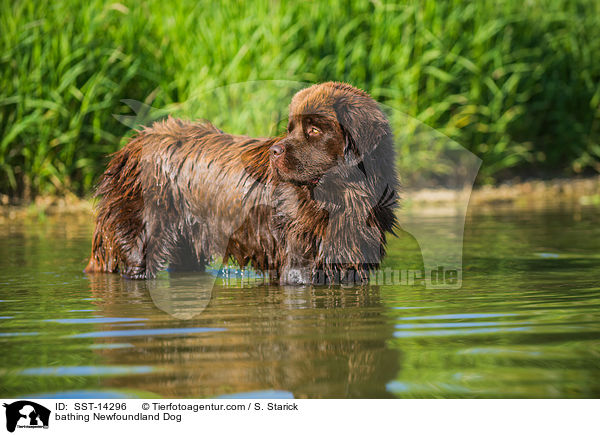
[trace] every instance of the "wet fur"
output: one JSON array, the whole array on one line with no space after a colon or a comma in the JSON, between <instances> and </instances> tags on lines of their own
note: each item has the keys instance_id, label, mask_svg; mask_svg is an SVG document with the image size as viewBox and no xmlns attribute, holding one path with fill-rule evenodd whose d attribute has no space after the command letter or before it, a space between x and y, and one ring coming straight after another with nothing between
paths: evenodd
<instances>
[{"instance_id":1,"label":"wet fur","mask_svg":"<svg viewBox=\"0 0 600 435\"><path fill-rule=\"evenodd\" d=\"M275 281L292 284L357 281L366 281L369 270L377 267L385 252L386 234L394 229L398 185L389 123L374 101L364 92L345 84L331 82L306 88L295 95L290 106L290 120L301 122L308 117L320 116L327 133L327 141L310 143L290 132L279 137L258 139L226 134L209 123L196 123L170 118L143 130L122 149L114 154L97 188L99 200L91 257L85 272L119 272L128 278L151 278L169 265L171 270L203 270L206 263L216 257L232 258L242 267L250 265L259 270L269 272ZM285 159L275 163L269 148L280 143L286 148ZM308 182L307 178L317 178L318 182Z\"/></svg>"}]
</instances>

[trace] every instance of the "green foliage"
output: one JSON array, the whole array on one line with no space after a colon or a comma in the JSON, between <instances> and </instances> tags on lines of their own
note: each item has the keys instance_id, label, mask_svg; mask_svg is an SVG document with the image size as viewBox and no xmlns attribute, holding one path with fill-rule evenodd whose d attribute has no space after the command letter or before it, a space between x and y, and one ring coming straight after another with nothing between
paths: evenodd
<instances>
[{"instance_id":1,"label":"green foliage","mask_svg":"<svg viewBox=\"0 0 600 435\"><path fill-rule=\"evenodd\" d=\"M182 1L173 3L157 1L110 3L99 1L64 0L53 2L0 0L0 191L21 196L72 191L82 194L90 189L102 169L107 154L116 150L129 130L111 115L132 113L120 100L133 99L176 110L187 106L187 114L196 115L185 102L210 103L206 92L224 85L254 80L345 81L369 91L376 99L444 133L482 158L481 181L488 182L517 174L537 175L600 170L600 13L600 4L595 0L553 0L460 2L451 0L406 1L394 4L377 1L297 2L260 0L241 5L237 2ZM399 166L407 177L417 174L436 157L399 146ZM243 131L267 132L246 113ZM271 95L257 97L254 107L244 107L248 114L260 110Z\"/></svg>"}]
</instances>

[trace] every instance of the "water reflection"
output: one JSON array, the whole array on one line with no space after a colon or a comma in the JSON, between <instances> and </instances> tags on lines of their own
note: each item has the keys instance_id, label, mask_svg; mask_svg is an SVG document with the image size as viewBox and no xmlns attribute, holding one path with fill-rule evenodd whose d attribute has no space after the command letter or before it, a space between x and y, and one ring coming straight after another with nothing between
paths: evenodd
<instances>
[{"instance_id":1,"label":"water reflection","mask_svg":"<svg viewBox=\"0 0 600 435\"><path fill-rule=\"evenodd\" d=\"M209 274L164 274L154 281L127 281L116 275L84 275L82 271L89 255L92 221L87 217L51 217L44 221L0 221L0 392L3 397L241 397L318 397L600 397L600 244L600 214L596 207L574 209L482 211L470 215L465 231L463 288L452 290L431 290L422 285L388 285L359 289L304 289L224 285ZM420 246L411 237L391 238L385 267L396 269L422 269ZM443 216L428 216L427 225L443 228L448 223Z\"/></svg>"},{"instance_id":2,"label":"water reflection","mask_svg":"<svg viewBox=\"0 0 600 435\"><path fill-rule=\"evenodd\" d=\"M296 397L390 397L385 385L396 376L400 352L387 347L385 342L393 337L394 328L381 301L379 289L374 287L346 289L285 288L268 286L244 288L225 286L220 282L209 288L210 276L172 274L154 281L129 281L114 275L89 275L90 289L103 316L121 319L132 314L132 304L140 305L135 311L137 317L154 319L142 327L135 321L128 328L116 323L86 336L95 338L94 350L106 364L132 364L153 366L158 370L150 376L114 377L102 379L102 387L111 389L132 388L167 397L209 397L254 390L282 390L291 392Z\"/></svg>"}]
</instances>

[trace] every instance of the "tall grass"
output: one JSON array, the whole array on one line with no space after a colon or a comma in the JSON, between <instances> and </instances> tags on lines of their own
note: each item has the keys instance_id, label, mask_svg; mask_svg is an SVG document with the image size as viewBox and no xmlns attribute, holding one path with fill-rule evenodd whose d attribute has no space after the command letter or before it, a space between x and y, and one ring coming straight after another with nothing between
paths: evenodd
<instances>
[{"instance_id":1,"label":"tall grass","mask_svg":"<svg viewBox=\"0 0 600 435\"><path fill-rule=\"evenodd\" d=\"M395 3L351 1L327 3L258 0L241 6L236 2L182 1L173 3L156 0L112 2L67 0L47 2L0 0L0 191L20 196L71 191L84 195L91 188L105 163L105 156L118 148L127 129L112 114L132 114L120 99L135 99L160 107L181 108L191 101L210 104L206 91L225 85L253 80L346 81L369 91L375 98L448 135L483 159L480 182L489 182L515 175L569 174L600 169L600 3L595 0L500 1L478 2L430 0ZM419 172L430 158L411 146L399 143L399 165L406 177ZM252 116L240 116L239 131L263 131ZM264 94L243 108L248 113L260 111L272 95Z\"/></svg>"}]
</instances>

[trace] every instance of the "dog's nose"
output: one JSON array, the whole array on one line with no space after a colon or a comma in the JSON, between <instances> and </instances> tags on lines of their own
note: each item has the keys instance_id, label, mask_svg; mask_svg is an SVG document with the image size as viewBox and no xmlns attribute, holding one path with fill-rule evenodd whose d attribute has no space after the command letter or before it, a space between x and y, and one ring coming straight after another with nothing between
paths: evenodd
<instances>
[{"instance_id":1,"label":"dog's nose","mask_svg":"<svg viewBox=\"0 0 600 435\"><path fill-rule=\"evenodd\" d=\"M284 153L285 149L284 147L278 144L276 144L270 147L270 151L273 157L278 157L282 155Z\"/></svg>"}]
</instances>

